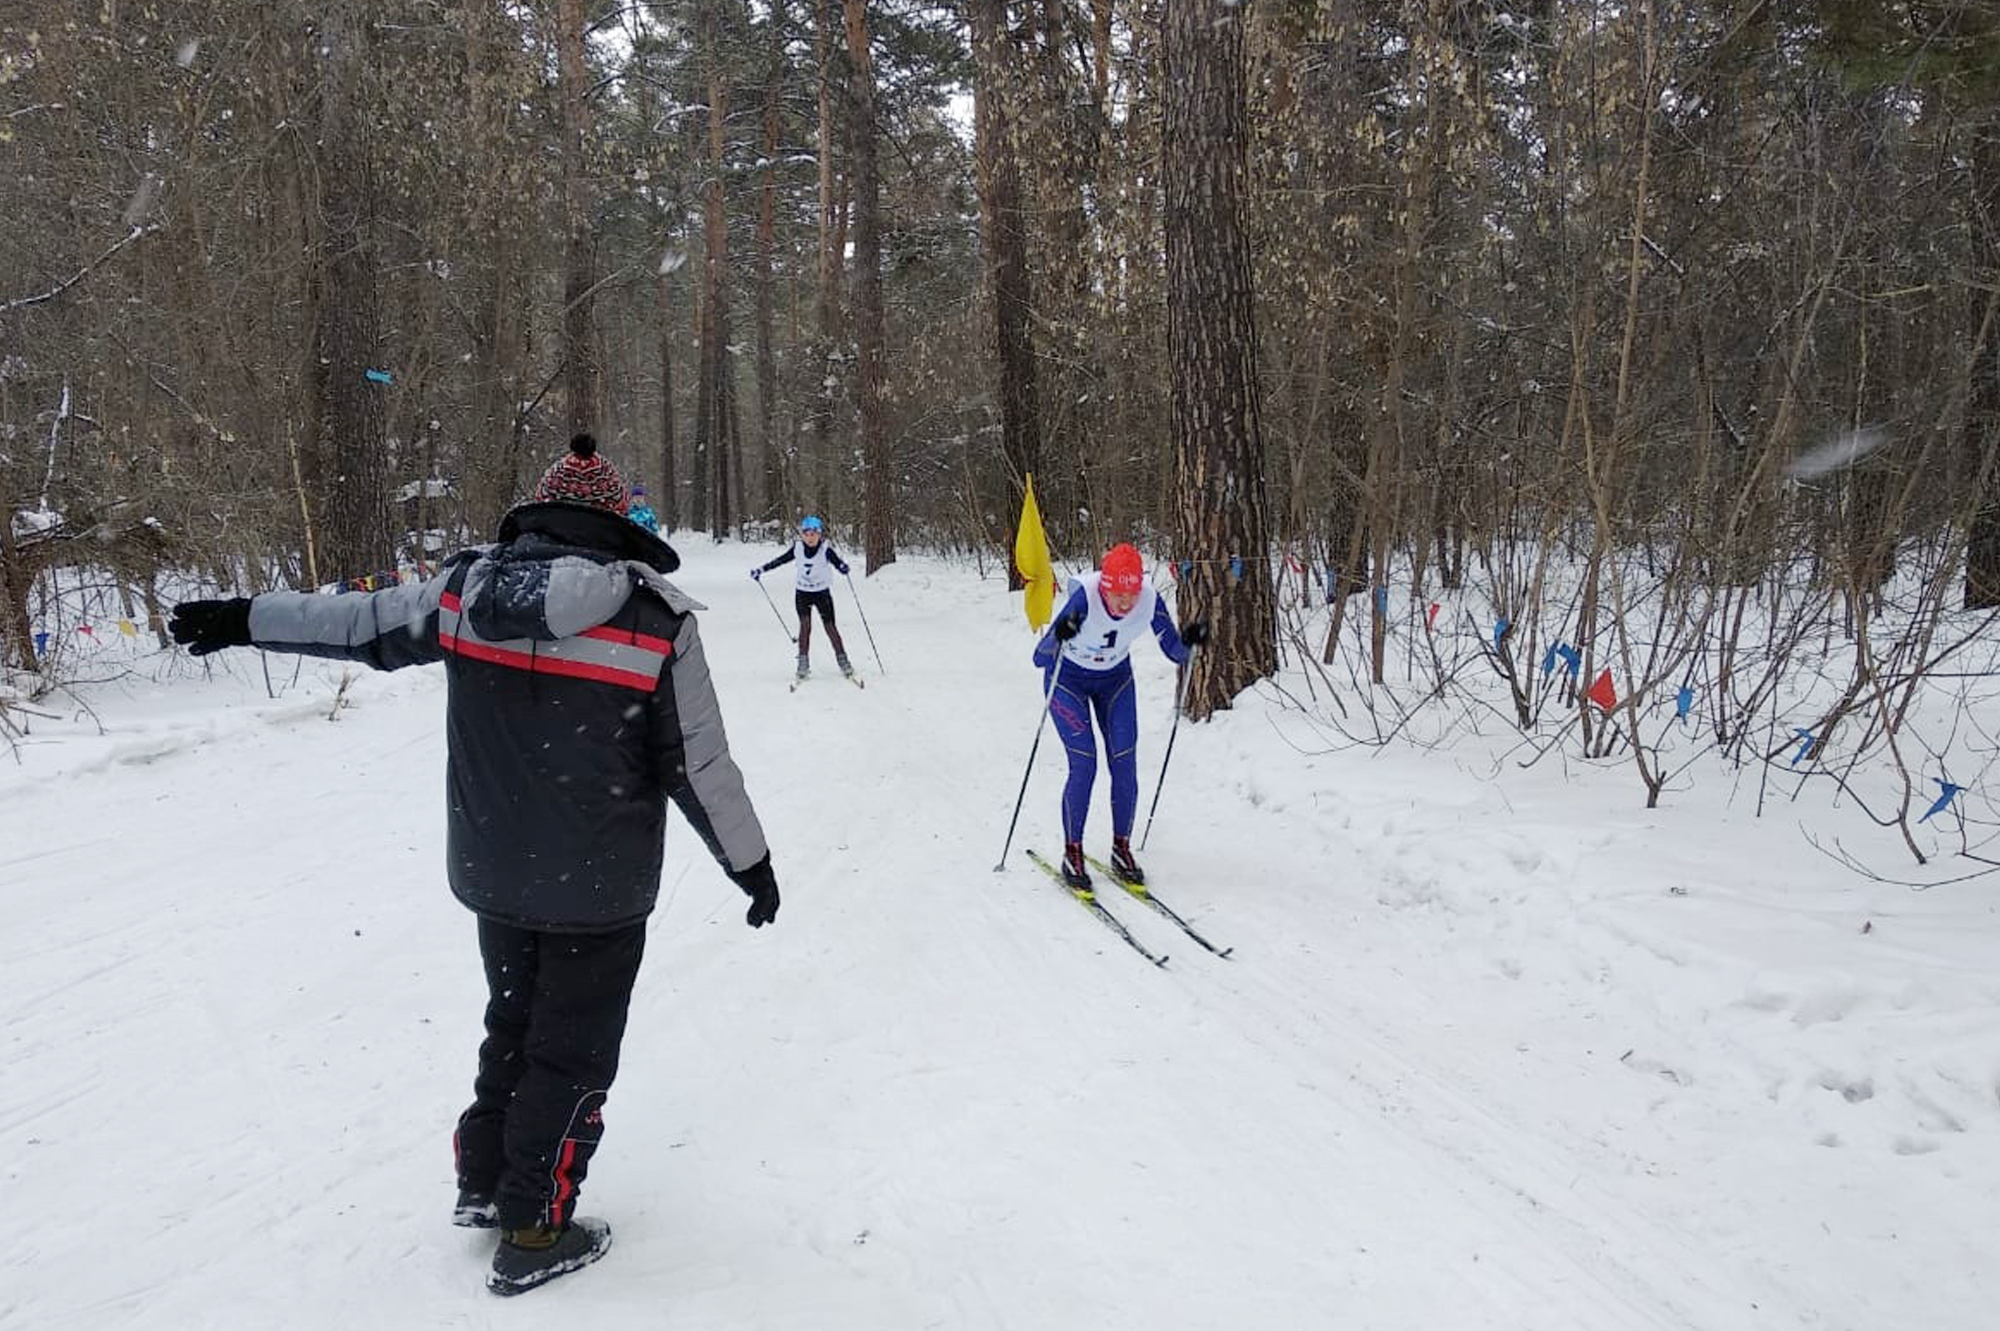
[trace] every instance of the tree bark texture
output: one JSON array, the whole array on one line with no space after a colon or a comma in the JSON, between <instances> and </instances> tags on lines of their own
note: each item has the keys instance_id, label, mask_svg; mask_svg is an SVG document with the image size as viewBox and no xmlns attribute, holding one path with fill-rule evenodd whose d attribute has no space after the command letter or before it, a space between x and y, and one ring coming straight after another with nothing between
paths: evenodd
<instances>
[{"instance_id":1,"label":"tree bark texture","mask_svg":"<svg viewBox=\"0 0 2000 1331\"><path fill-rule=\"evenodd\" d=\"M1007 34L1006 0L972 0L969 5L975 62L975 164L980 195L988 299L992 307L1003 454L1012 488L1012 510L1018 520L1025 477L1040 470L1041 445L1032 321L1032 297L1027 251L1027 219L1023 215L1016 98L1012 85L1014 57ZM1008 539L1010 590L1021 587L1020 573L1011 562L1014 532Z\"/></svg>"},{"instance_id":2,"label":"tree bark texture","mask_svg":"<svg viewBox=\"0 0 2000 1331\"><path fill-rule=\"evenodd\" d=\"M383 394L387 386L370 378L379 332L374 184L364 113L364 87L369 59L365 23L346 0L321 12L321 78L318 202L321 226L314 264L319 292L310 381L315 384L316 435L313 518L319 530L320 580L352 578L394 566L388 504Z\"/></svg>"},{"instance_id":3,"label":"tree bark texture","mask_svg":"<svg viewBox=\"0 0 2000 1331\"><path fill-rule=\"evenodd\" d=\"M558 90L563 122L562 179L566 248L564 304L562 324L568 425L570 432L603 430L599 365L594 322L595 244L588 160L591 121L588 74L584 56L585 17L583 0L561 0L558 27Z\"/></svg>"},{"instance_id":4,"label":"tree bark texture","mask_svg":"<svg viewBox=\"0 0 2000 1331\"><path fill-rule=\"evenodd\" d=\"M1182 621L1204 616L1212 623L1212 642L1194 656L1186 694L1188 716L1203 720L1253 682L1276 672L1275 607L1268 558L1268 503L1262 453L1254 298L1246 210L1247 142L1243 10L1222 0L1167 0L1163 25L1165 68L1162 145L1168 356L1176 478L1175 557L1192 563L1180 577Z\"/></svg>"},{"instance_id":5,"label":"tree bark texture","mask_svg":"<svg viewBox=\"0 0 2000 1331\"><path fill-rule=\"evenodd\" d=\"M870 573L895 561L894 519L884 405L884 312L881 275L880 211L874 76L864 0L844 0L850 74L851 153L854 195L855 303L857 354L857 382L864 477L864 549Z\"/></svg>"}]
</instances>

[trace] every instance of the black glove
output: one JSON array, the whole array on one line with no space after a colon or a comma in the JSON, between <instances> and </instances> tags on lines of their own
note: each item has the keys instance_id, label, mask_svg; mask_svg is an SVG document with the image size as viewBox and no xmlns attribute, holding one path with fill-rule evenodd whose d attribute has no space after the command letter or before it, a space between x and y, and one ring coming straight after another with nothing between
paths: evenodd
<instances>
[{"instance_id":1,"label":"black glove","mask_svg":"<svg viewBox=\"0 0 2000 1331\"><path fill-rule=\"evenodd\" d=\"M761 581L761 577L763 570L761 566L751 569L750 576L757 581Z\"/></svg>"},{"instance_id":2,"label":"black glove","mask_svg":"<svg viewBox=\"0 0 2000 1331\"><path fill-rule=\"evenodd\" d=\"M1082 626L1083 616L1072 612L1056 619L1053 628L1054 636L1057 641L1065 643L1076 636Z\"/></svg>"},{"instance_id":3,"label":"black glove","mask_svg":"<svg viewBox=\"0 0 2000 1331\"><path fill-rule=\"evenodd\" d=\"M1187 623L1180 631L1181 641L1191 648L1200 648L1209 642L1211 635L1210 627L1207 620L1198 618Z\"/></svg>"},{"instance_id":4,"label":"black glove","mask_svg":"<svg viewBox=\"0 0 2000 1331\"><path fill-rule=\"evenodd\" d=\"M173 609L168 627L174 641L187 647L193 656L202 656L233 646L249 645L252 641L249 626L250 599L241 597L224 600L199 600L180 603Z\"/></svg>"},{"instance_id":5,"label":"black glove","mask_svg":"<svg viewBox=\"0 0 2000 1331\"><path fill-rule=\"evenodd\" d=\"M773 921L780 907L780 897L769 854L754 865L729 876L753 900L746 915L746 922L755 929Z\"/></svg>"}]
</instances>

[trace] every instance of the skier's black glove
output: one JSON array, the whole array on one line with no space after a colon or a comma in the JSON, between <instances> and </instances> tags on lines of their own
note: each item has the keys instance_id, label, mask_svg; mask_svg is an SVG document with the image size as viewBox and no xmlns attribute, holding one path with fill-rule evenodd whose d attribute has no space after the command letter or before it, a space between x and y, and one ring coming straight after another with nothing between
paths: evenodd
<instances>
[{"instance_id":1,"label":"skier's black glove","mask_svg":"<svg viewBox=\"0 0 2000 1331\"><path fill-rule=\"evenodd\" d=\"M1211 637L1210 625L1206 619L1195 619L1186 624L1180 631L1181 640L1190 648L1199 648L1207 644Z\"/></svg>"},{"instance_id":2,"label":"skier's black glove","mask_svg":"<svg viewBox=\"0 0 2000 1331\"><path fill-rule=\"evenodd\" d=\"M1057 641L1065 643L1076 636L1082 626L1083 616L1072 612L1056 619L1053 628L1054 636Z\"/></svg>"},{"instance_id":3,"label":"skier's black glove","mask_svg":"<svg viewBox=\"0 0 2000 1331\"><path fill-rule=\"evenodd\" d=\"M761 581L761 577L763 570L761 566L751 569L750 576L757 581Z\"/></svg>"},{"instance_id":4,"label":"skier's black glove","mask_svg":"<svg viewBox=\"0 0 2000 1331\"><path fill-rule=\"evenodd\" d=\"M780 907L780 897L769 854L754 865L729 876L752 900L746 916L746 922L755 929L773 921Z\"/></svg>"},{"instance_id":5,"label":"skier's black glove","mask_svg":"<svg viewBox=\"0 0 2000 1331\"><path fill-rule=\"evenodd\" d=\"M252 642L249 627L250 598L238 598L223 600L203 600L184 602L174 606L168 627L174 641L187 647L193 656L204 656L228 647L248 645Z\"/></svg>"}]
</instances>

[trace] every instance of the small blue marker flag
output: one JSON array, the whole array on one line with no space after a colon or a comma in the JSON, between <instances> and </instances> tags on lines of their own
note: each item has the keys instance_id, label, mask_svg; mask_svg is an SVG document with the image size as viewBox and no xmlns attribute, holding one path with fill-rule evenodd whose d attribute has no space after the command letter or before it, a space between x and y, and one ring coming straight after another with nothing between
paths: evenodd
<instances>
[{"instance_id":1,"label":"small blue marker flag","mask_svg":"<svg viewBox=\"0 0 2000 1331\"><path fill-rule=\"evenodd\" d=\"M1677 719L1684 720L1688 717L1694 697L1694 692L1691 686L1683 686L1677 696L1677 708L1676 713Z\"/></svg>"},{"instance_id":2,"label":"small blue marker flag","mask_svg":"<svg viewBox=\"0 0 2000 1331\"><path fill-rule=\"evenodd\" d=\"M1567 644L1560 644L1555 648L1555 652L1565 663L1566 671L1572 680L1578 678L1581 662L1581 655L1578 649Z\"/></svg>"},{"instance_id":3,"label":"small blue marker flag","mask_svg":"<svg viewBox=\"0 0 2000 1331\"><path fill-rule=\"evenodd\" d=\"M386 385L394 383L391 372L375 369L368 369L364 371L365 379L374 383Z\"/></svg>"},{"instance_id":4,"label":"small blue marker flag","mask_svg":"<svg viewBox=\"0 0 2000 1331\"><path fill-rule=\"evenodd\" d=\"M1503 616L1496 620L1493 636L1495 647L1499 647L1504 636L1511 623L1510 619Z\"/></svg>"},{"instance_id":5,"label":"small blue marker flag","mask_svg":"<svg viewBox=\"0 0 2000 1331\"><path fill-rule=\"evenodd\" d=\"M1552 674L1557 657L1557 644L1551 643L1546 652L1541 668L1541 673L1546 677Z\"/></svg>"},{"instance_id":6,"label":"small blue marker flag","mask_svg":"<svg viewBox=\"0 0 2000 1331\"><path fill-rule=\"evenodd\" d=\"M1940 795L1926 813L1919 819L1920 823L1948 808L1957 794L1962 791L1962 787L1943 779L1933 778L1941 788Z\"/></svg>"},{"instance_id":7,"label":"small blue marker flag","mask_svg":"<svg viewBox=\"0 0 2000 1331\"><path fill-rule=\"evenodd\" d=\"M1389 611L1389 593L1387 587L1377 587L1375 595L1375 608L1377 616L1381 618L1387 618Z\"/></svg>"},{"instance_id":8,"label":"small blue marker flag","mask_svg":"<svg viewBox=\"0 0 2000 1331\"><path fill-rule=\"evenodd\" d=\"M1801 739L1800 747L1790 764L1795 766L1812 754L1816 741L1815 737L1808 730L1801 728L1795 728L1794 734Z\"/></svg>"},{"instance_id":9,"label":"small blue marker flag","mask_svg":"<svg viewBox=\"0 0 2000 1331\"><path fill-rule=\"evenodd\" d=\"M45 630L33 634L34 649L37 656L46 655L50 635Z\"/></svg>"},{"instance_id":10,"label":"small blue marker flag","mask_svg":"<svg viewBox=\"0 0 2000 1331\"><path fill-rule=\"evenodd\" d=\"M1239 581L1243 571L1243 559L1239 556L1231 556L1229 564L1229 576L1232 583Z\"/></svg>"}]
</instances>

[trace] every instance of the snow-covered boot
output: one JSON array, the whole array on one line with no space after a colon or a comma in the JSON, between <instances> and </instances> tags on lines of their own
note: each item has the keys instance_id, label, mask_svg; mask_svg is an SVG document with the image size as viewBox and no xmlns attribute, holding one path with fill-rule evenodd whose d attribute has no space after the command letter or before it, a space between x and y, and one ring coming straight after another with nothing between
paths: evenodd
<instances>
[{"instance_id":1,"label":"snow-covered boot","mask_svg":"<svg viewBox=\"0 0 2000 1331\"><path fill-rule=\"evenodd\" d=\"M1066 842L1061 867L1061 875L1064 882L1072 891L1082 895L1091 893L1092 881L1087 870L1081 841Z\"/></svg>"},{"instance_id":2,"label":"snow-covered boot","mask_svg":"<svg viewBox=\"0 0 2000 1331\"><path fill-rule=\"evenodd\" d=\"M839 653L837 657L837 664L843 675L849 678L854 676L854 669L844 653Z\"/></svg>"},{"instance_id":3,"label":"snow-covered boot","mask_svg":"<svg viewBox=\"0 0 2000 1331\"><path fill-rule=\"evenodd\" d=\"M796 669L796 679L801 680L809 679L810 671L809 658L803 655L798 658Z\"/></svg>"},{"instance_id":4,"label":"snow-covered boot","mask_svg":"<svg viewBox=\"0 0 2000 1331\"><path fill-rule=\"evenodd\" d=\"M1127 883L1136 886L1143 886L1145 882L1144 872L1133 857L1127 837L1115 837L1110 864L1113 871Z\"/></svg>"},{"instance_id":5,"label":"snow-covered boot","mask_svg":"<svg viewBox=\"0 0 2000 1331\"><path fill-rule=\"evenodd\" d=\"M578 1217L559 1229L541 1225L503 1232L486 1285L491 1292L505 1296L517 1295L594 1262L606 1252L612 1239L609 1224L594 1217Z\"/></svg>"},{"instance_id":6,"label":"snow-covered boot","mask_svg":"<svg viewBox=\"0 0 2000 1331\"><path fill-rule=\"evenodd\" d=\"M455 1226L482 1229L489 1229L498 1227L498 1207L491 1195L466 1188L460 1188L451 1223Z\"/></svg>"}]
</instances>

